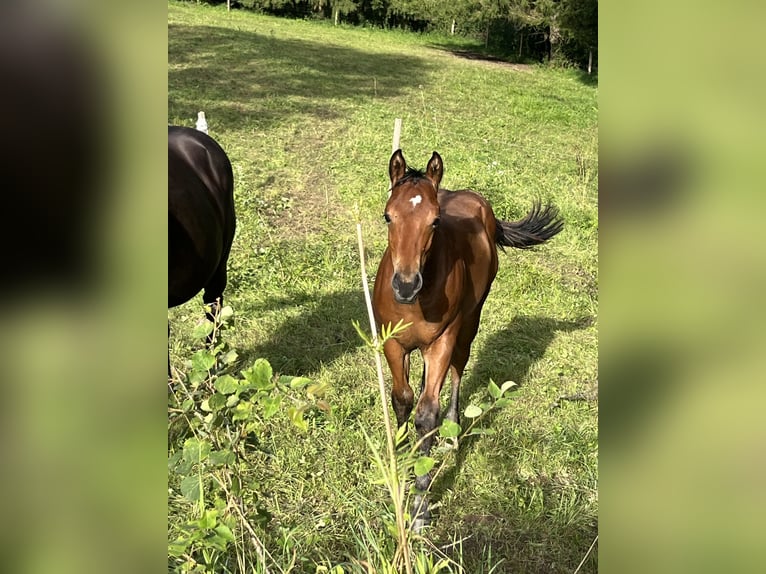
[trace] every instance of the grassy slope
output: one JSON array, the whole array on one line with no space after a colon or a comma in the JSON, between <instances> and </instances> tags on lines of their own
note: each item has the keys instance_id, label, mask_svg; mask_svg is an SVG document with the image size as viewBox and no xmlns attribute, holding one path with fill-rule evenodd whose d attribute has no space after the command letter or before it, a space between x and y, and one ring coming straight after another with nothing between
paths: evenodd
<instances>
[{"instance_id":1,"label":"grassy slope","mask_svg":"<svg viewBox=\"0 0 766 574\"><path fill-rule=\"evenodd\" d=\"M382 218L394 117L403 118L401 145L410 164L422 168L434 149L445 159L445 188L472 187L490 199L501 219L520 218L535 197L556 202L568 225L550 244L529 252L506 252L485 309L464 381L463 404L483 388L489 378L519 382L514 404L490 422L500 435L463 443L458 458L434 487L442 508L432 538L445 544L455 536L472 536L462 544L469 562L491 543L494 556L506 558L500 572L572 572L597 533L597 402L563 402L561 408L549 409L558 396L597 389L597 88L581 83L574 72L517 67L460 58L431 45L428 38L370 29L353 29L173 3L169 5L169 123L193 125L198 110L205 110L211 133L228 151L234 165L239 226L232 256L227 301L237 312L236 327L228 335L245 363L265 356L278 372L329 381L334 414L315 418L307 436L280 422L253 454L252 477L263 494L257 504L272 514L263 536L274 541L288 536L311 573L314 560L340 560L354 548L350 533L363 512L373 521L384 497L374 478L360 425L382 441L382 424L376 400L373 364L350 323L366 320L359 276L353 210L360 205L371 277L386 243ZM190 334L200 315L200 298L171 312L171 360L180 365L193 345ZM596 571L594 554L580 571Z\"/></svg>"}]
</instances>

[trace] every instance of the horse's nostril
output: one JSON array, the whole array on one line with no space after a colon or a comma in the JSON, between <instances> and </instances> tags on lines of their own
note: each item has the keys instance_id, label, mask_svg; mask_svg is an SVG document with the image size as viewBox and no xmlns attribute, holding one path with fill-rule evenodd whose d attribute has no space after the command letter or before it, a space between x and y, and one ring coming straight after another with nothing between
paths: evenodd
<instances>
[{"instance_id":1,"label":"horse's nostril","mask_svg":"<svg viewBox=\"0 0 766 574\"><path fill-rule=\"evenodd\" d=\"M413 301L419 292L423 284L422 276L420 272L416 272L409 280L404 279L400 274L394 272L391 283L395 294L395 298L401 302L409 302Z\"/></svg>"}]
</instances>

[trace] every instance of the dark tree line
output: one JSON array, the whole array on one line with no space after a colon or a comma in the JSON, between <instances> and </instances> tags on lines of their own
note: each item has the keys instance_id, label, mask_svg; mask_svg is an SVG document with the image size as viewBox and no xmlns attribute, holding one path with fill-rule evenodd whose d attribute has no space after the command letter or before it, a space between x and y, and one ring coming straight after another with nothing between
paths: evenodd
<instances>
[{"instance_id":1,"label":"dark tree line","mask_svg":"<svg viewBox=\"0 0 766 574\"><path fill-rule=\"evenodd\" d=\"M487 52L522 61L529 60L550 61L555 59L571 62L589 70L596 66L598 51L598 0L230 0L233 6L284 17L305 18L326 18L334 22L404 29L416 32L433 31L481 39ZM214 4L227 0L208 0Z\"/></svg>"}]
</instances>

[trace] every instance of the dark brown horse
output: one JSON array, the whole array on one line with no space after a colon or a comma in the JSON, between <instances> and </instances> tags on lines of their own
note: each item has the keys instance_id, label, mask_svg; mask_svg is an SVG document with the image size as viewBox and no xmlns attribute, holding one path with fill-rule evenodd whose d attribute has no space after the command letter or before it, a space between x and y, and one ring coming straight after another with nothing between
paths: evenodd
<instances>
[{"instance_id":1,"label":"dark brown horse","mask_svg":"<svg viewBox=\"0 0 766 574\"><path fill-rule=\"evenodd\" d=\"M446 418L459 423L459 385L479 323L482 308L498 269L497 246L526 249L544 242L561 231L563 224L555 207L535 204L527 216L515 223L498 220L488 202L470 190L452 191L438 188L443 174L442 158L434 151L424 173L407 167L400 149L390 159L389 170L391 189L384 216L388 229L388 246L382 257L374 284L373 305L377 325L394 324L401 320L412 325L397 337L386 342L384 352L392 374L392 402L399 427L407 423L413 407L414 395L409 383L410 353L417 348L421 351L424 365L420 396L415 413L415 424L423 455L430 451L439 413L439 395L449 370L451 378L452 392ZM413 529L418 530L429 523L430 517L425 493L430 485L430 474L416 477L417 494L413 510Z\"/></svg>"},{"instance_id":2,"label":"dark brown horse","mask_svg":"<svg viewBox=\"0 0 766 574\"><path fill-rule=\"evenodd\" d=\"M212 308L207 313L208 319L214 320L217 309L223 303L223 294L227 281L227 264L236 226L233 193L233 172L229 158L217 142L201 131L186 127L168 126L168 169L169 251L168 308L185 303L204 289L203 302Z\"/></svg>"}]
</instances>

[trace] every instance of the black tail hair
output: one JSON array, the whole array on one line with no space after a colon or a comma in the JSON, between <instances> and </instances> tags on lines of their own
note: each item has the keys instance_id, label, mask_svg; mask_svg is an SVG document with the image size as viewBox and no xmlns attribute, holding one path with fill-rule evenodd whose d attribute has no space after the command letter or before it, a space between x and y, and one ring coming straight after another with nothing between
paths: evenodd
<instances>
[{"instance_id":1,"label":"black tail hair","mask_svg":"<svg viewBox=\"0 0 766 574\"><path fill-rule=\"evenodd\" d=\"M496 219L495 243L502 248L507 247L526 249L543 243L558 233L563 229L564 221L560 218L558 209L552 205L541 208L540 202L536 201L527 215L519 221L509 222Z\"/></svg>"}]
</instances>

